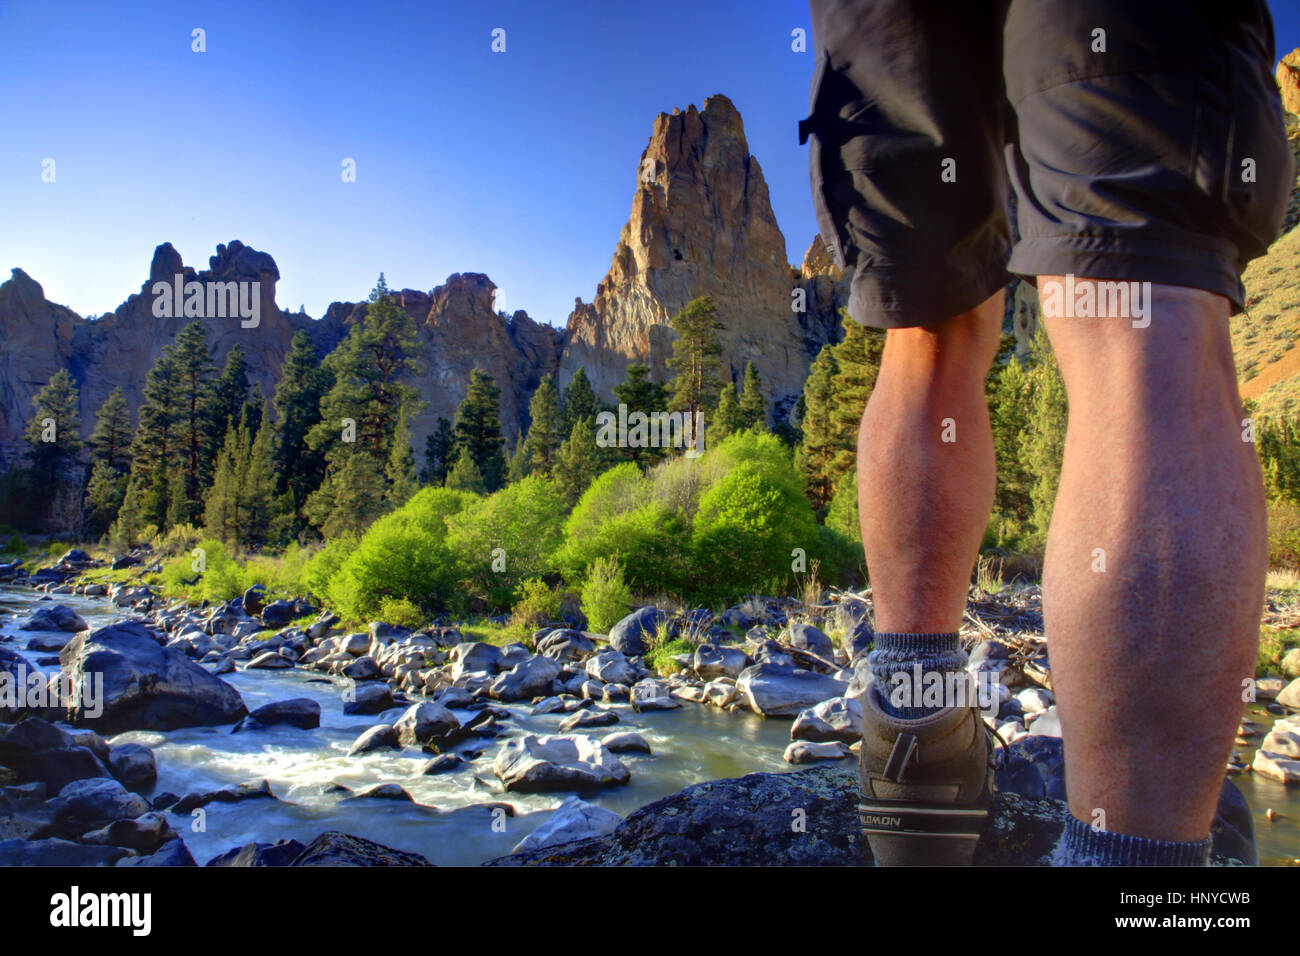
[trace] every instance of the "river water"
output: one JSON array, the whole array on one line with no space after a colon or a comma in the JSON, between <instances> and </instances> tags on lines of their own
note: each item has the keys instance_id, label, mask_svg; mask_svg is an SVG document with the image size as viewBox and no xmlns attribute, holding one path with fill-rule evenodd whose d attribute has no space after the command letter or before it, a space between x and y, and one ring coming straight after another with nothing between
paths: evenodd
<instances>
[{"instance_id":1,"label":"river water","mask_svg":"<svg viewBox=\"0 0 1300 956\"><path fill-rule=\"evenodd\" d=\"M158 766L157 794L166 791L181 795L266 779L278 800L258 799L229 804L210 803L199 816L168 815L200 865L219 853L244 844L291 838L307 843L326 830L339 830L422 855L438 865L469 865L509 853L567 794L501 794L490 766L504 737L455 748L482 747L482 755L457 770L429 777L419 773L431 756L411 749L346 756L352 742L368 727L396 719L400 708L373 717L343 714L343 681L297 669L240 671L222 676L241 693L250 711L268 702L297 697L311 698L321 705L321 727L310 731L283 726L232 735L230 727L194 728L163 733L129 732L110 739L110 743L137 742L153 748ZM622 815L694 783L760 771L791 771L781 757L789 741L789 721L763 719L747 712L729 713L689 703L674 711L638 714L627 705L614 705L621 722L594 731L599 735L630 729L643 735L654 754L619 754L632 773L629 784L583 796ZM1233 778L1253 809L1261 863L1275 865L1300 857L1300 788L1248 773ZM0 633L32 662L40 655L24 650L32 632L17 631L13 614L25 612L39 596L27 588L0 587ZM565 714L530 715L531 706L508 704L511 732L556 733ZM121 616L104 600L64 595L56 599L74 608L94 629ZM357 799L328 789L336 783L357 791L382 783L398 783L418 805L377 798ZM1264 728L1251 742L1258 744L1275 718L1254 704L1248 715ZM515 816L504 818L481 806L497 801L515 806ZM1236 747L1249 765L1255 747ZM455 712L464 721L473 712Z\"/></svg>"}]
</instances>

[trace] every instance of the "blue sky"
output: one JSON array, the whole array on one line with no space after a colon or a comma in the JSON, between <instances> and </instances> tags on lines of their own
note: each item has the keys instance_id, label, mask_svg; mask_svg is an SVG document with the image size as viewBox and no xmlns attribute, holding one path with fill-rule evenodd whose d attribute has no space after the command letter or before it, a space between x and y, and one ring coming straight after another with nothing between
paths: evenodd
<instances>
[{"instance_id":1,"label":"blue sky","mask_svg":"<svg viewBox=\"0 0 1300 956\"><path fill-rule=\"evenodd\" d=\"M457 271L486 272L506 293L506 306L562 326L577 295L589 301L606 270L635 189L636 163L656 115L725 92L742 112L751 151L763 167L791 261L798 263L816 230L809 192L806 149L798 145L794 126L805 111L813 54L791 51L791 30L810 27L803 0L692 0L567 2L283 3L52 3L0 2L0 278L19 265L44 285L47 296L84 314L113 309L145 280L153 247L170 240L189 264L204 268L217 243L237 238L274 256L280 268L279 304L320 316L330 301L363 299L382 269L392 287L430 289ZM1279 53L1300 45L1300 3L1273 2ZM205 29L207 52L191 52L191 30ZM357 182L341 182L343 159L356 159ZM492 53L492 30L505 29L506 53ZM41 182L41 163L55 159L56 182Z\"/></svg>"}]
</instances>

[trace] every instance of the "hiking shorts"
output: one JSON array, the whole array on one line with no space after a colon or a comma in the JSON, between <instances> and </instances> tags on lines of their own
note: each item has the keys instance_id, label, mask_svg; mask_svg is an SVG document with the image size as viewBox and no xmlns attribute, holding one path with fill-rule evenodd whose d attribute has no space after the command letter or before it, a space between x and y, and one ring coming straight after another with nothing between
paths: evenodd
<instances>
[{"instance_id":1,"label":"hiking shorts","mask_svg":"<svg viewBox=\"0 0 1300 956\"><path fill-rule=\"evenodd\" d=\"M810 141L811 178L820 231L841 266L853 272L849 312L860 323L885 328L927 325L969 310L1005 286L1011 276L1062 275L1160 283L1210 290L1243 307L1242 270L1276 238L1296 174L1275 82L1272 20L1263 0L811 0L814 48L818 53L807 118L799 124L800 142ZM1007 205L1014 204L1017 236L1013 245Z\"/></svg>"}]
</instances>

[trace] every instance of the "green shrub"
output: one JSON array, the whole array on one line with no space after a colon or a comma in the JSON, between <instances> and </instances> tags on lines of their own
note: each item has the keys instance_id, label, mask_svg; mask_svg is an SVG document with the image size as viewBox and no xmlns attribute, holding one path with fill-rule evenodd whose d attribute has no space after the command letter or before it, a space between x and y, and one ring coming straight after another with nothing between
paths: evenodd
<instances>
[{"instance_id":1,"label":"green shrub","mask_svg":"<svg viewBox=\"0 0 1300 956\"><path fill-rule=\"evenodd\" d=\"M215 539L205 538L189 551L178 555L164 563L161 577L164 594L214 602L224 602L242 594L252 582L246 580L244 570L236 560L229 555L223 543Z\"/></svg>"},{"instance_id":2,"label":"green shrub","mask_svg":"<svg viewBox=\"0 0 1300 956\"><path fill-rule=\"evenodd\" d=\"M794 586L792 555L796 548L802 549L806 558L820 547L821 536L810 505L793 480L770 474L761 464L747 461L740 463L702 497L693 532L694 573L690 593L701 599L723 601L766 588Z\"/></svg>"},{"instance_id":3,"label":"green shrub","mask_svg":"<svg viewBox=\"0 0 1300 956\"><path fill-rule=\"evenodd\" d=\"M681 665L673 659L675 655L694 652L697 644L681 637L670 641L664 640L656 640L644 659L648 668L662 676L670 676L676 673L681 669Z\"/></svg>"},{"instance_id":4,"label":"green shrub","mask_svg":"<svg viewBox=\"0 0 1300 956\"><path fill-rule=\"evenodd\" d=\"M319 600L323 600L328 593L330 580L350 554L357 548L358 540L350 535L343 535L327 542L307 559L299 577L300 585L306 592Z\"/></svg>"},{"instance_id":5,"label":"green shrub","mask_svg":"<svg viewBox=\"0 0 1300 956\"><path fill-rule=\"evenodd\" d=\"M582 611L587 620L589 629L598 633L607 633L614 625L631 611L632 595L626 583L621 563L615 557L599 557L592 564L581 591Z\"/></svg>"},{"instance_id":6,"label":"green shrub","mask_svg":"<svg viewBox=\"0 0 1300 956\"><path fill-rule=\"evenodd\" d=\"M1267 505L1267 522L1269 546L1269 567L1300 569L1300 506L1284 501L1275 501Z\"/></svg>"},{"instance_id":7,"label":"green shrub","mask_svg":"<svg viewBox=\"0 0 1300 956\"><path fill-rule=\"evenodd\" d=\"M447 520L476 500L473 495L448 489L425 488L410 499L403 507L375 521L329 577L325 596L335 611L348 620L365 620L379 615L385 598L405 600L427 612L446 607L456 590L456 567L447 542ZM308 568L307 580L314 579L315 569Z\"/></svg>"},{"instance_id":8,"label":"green shrub","mask_svg":"<svg viewBox=\"0 0 1300 956\"><path fill-rule=\"evenodd\" d=\"M1290 650L1300 646L1300 629L1279 630L1269 627L1262 627L1258 652L1256 676L1260 677L1270 674L1281 674L1281 659Z\"/></svg>"},{"instance_id":9,"label":"green shrub","mask_svg":"<svg viewBox=\"0 0 1300 956\"><path fill-rule=\"evenodd\" d=\"M484 498L473 500L469 506L447 518L447 545L454 556L462 585L478 595L494 595L494 604L504 597L508 601L515 587L526 578L539 577L554 570L554 554L559 545L567 504L553 481L541 475L530 475Z\"/></svg>"},{"instance_id":10,"label":"green shrub","mask_svg":"<svg viewBox=\"0 0 1300 956\"><path fill-rule=\"evenodd\" d=\"M420 627L427 623L427 617L417 605L408 599L385 596L379 600L378 613L378 619L398 626L415 629Z\"/></svg>"},{"instance_id":11,"label":"green shrub","mask_svg":"<svg viewBox=\"0 0 1300 956\"><path fill-rule=\"evenodd\" d=\"M558 619L561 611L561 595L539 578L527 578L520 584L511 617L511 623L521 629L531 630Z\"/></svg>"}]
</instances>

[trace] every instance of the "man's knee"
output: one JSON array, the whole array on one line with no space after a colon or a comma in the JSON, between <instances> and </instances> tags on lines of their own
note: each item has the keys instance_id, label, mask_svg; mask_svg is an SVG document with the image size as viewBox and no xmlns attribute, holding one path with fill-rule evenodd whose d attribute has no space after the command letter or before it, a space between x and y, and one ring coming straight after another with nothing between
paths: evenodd
<instances>
[{"instance_id":1,"label":"man's knee","mask_svg":"<svg viewBox=\"0 0 1300 956\"><path fill-rule=\"evenodd\" d=\"M924 326L890 329L886 333L886 358L893 356L910 361L917 361L944 367L969 369L983 375L995 357L1000 344L1004 309L1004 291L1000 291L971 310Z\"/></svg>"}]
</instances>

